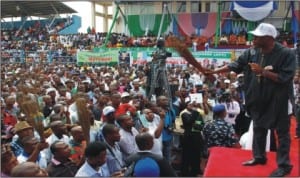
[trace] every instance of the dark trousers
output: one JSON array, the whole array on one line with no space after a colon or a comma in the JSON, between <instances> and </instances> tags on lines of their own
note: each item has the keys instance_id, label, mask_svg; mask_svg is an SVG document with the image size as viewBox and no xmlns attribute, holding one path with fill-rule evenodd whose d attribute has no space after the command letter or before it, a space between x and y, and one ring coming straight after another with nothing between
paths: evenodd
<instances>
[{"instance_id":1,"label":"dark trousers","mask_svg":"<svg viewBox=\"0 0 300 178\"><path fill-rule=\"evenodd\" d=\"M289 156L290 146L290 135L289 131L290 125L290 121L289 117L287 122L286 120L286 124L278 126L275 130L278 138L277 156L276 159L278 167L282 167L284 168L290 166L290 160ZM253 145L252 144L253 153L253 157L256 158L260 158L265 159L266 157L266 150L265 152L266 143L267 129L261 127L255 126L254 125Z\"/></svg>"},{"instance_id":2,"label":"dark trousers","mask_svg":"<svg viewBox=\"0 0 300 178\"><path fill-rule=\"evenodd\" d=\"M197 175L202 173L200 169L201 158L203 147L202 149L203 144L203 140L201 134L202 133L188 133L190 134L186 134L183 136L182 145L182 169L181 167L182 176L186 177L196 177Z\"/></svg>"}]
</instances>

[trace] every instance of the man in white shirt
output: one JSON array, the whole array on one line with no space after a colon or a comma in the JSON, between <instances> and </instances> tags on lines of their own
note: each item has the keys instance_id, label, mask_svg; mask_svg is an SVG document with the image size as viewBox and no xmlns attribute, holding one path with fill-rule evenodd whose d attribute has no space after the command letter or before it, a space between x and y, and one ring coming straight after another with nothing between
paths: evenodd
<instances>
[{"instance_id":1,"label":"man in white shirt","mask_svg":"<svg viewBox=\"0 0 300 178\"><path fill-rule=\"evenodd\" d=\"M76 177L109 177L110 175L106 165L106 147L104 143L100 142L91 142L87 147L85 151L85 157L87 158L84 164L80 167L75 176Z\"/></svg>"}]
</instances>

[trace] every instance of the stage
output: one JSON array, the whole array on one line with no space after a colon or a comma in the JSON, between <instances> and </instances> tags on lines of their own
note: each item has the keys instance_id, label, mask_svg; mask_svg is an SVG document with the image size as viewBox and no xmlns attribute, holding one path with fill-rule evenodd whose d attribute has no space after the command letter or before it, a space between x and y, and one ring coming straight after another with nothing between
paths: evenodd
<instances>
[{"instance_id":1,"label":"stage","mask_svg":"<svg viewBox=\"0 0 300 178\"><path fill-rule=\"evenodd\" d=\"M235 176L244 177L268 177L272 171L277 168L276 161L276 152L268 152L267 155L268 160L266 165L250 166L242 166L242 162L246 161L252 158L252 152L248 150L244 150L235 148L215 147L210 149L210 155L206 167L204 171L204 177L216 177L214 176L223 177L237 177ZM290 156L291 162L293 166L292 172L286 176L291 177L300 177L299 168L299 146L300 140L295 138L294 139L295 133L295 129L296 121L293 117L291 127L291 147Z\"/></svg>"}]
</instances>

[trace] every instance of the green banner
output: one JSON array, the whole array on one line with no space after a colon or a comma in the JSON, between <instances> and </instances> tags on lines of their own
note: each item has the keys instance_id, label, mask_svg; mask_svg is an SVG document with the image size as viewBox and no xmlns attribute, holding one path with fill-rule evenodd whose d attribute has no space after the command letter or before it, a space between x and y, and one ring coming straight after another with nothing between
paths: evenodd
<instances>
[{"instance_id":1,"label":"green banner","mask_svg":"<svg viewBox=\"0 0 300 178\"><path fill-rule=\"evenodd\" d=\"M118 52L115 50L107 50L109 51L97 52L81 51L77 53L77 63L80 65L89 63L100 64L106 64L110 65L117 64L118 62Z\"/></svg>"}]
</instances>

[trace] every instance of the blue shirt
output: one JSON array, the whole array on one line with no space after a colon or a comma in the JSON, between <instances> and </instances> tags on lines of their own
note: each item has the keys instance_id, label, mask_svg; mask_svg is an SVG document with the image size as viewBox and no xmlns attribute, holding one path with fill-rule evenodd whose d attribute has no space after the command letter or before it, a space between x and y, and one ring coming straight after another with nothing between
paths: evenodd
<instances>
[{"instance_id":1,"label":"blue shirt","mask_svg":"<svg viewBox=\"0 0 300 178\"><path fill-rule=\"evenodd\" d=\"M85 161L85 162L80 168L77 172L75 176L76 177L109 177L110 175L106 164L102 165L97 172L94 168L91 167L87 161Z\"/></svg>"},{"instance_id":2,"label":"blue shirt","mask_svg":"<svg viewBox=\"0 0 300 178\"><path fill-rule=\"evenodd\" d=\"M172 132L170 132L168 128L172 128L174 125L174 121L175 123L176 116L175 112L173 108L172 108L168 111L167 111L165 116L164 123L164 128L162 132L162 140L164 141L168 141L172 140L173 136Z\"/></svg>"}]
</instances>

